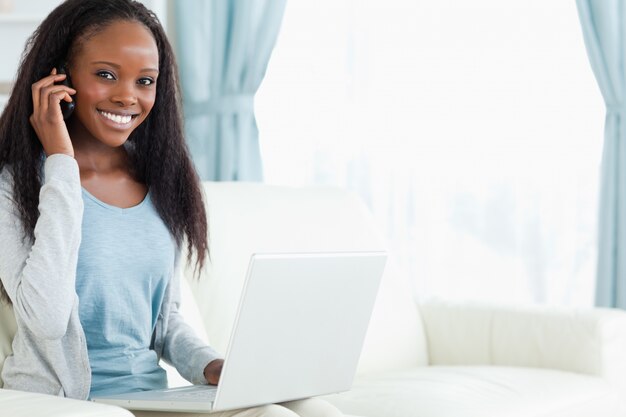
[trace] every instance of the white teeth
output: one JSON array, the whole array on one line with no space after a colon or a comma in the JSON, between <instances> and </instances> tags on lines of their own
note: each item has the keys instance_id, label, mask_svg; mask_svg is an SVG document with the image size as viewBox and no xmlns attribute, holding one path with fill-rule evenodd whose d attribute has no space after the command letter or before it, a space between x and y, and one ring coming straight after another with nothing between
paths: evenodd
<instances>
[{"instance_id":1,"label":"white teeth","mask_svg":"<svg viewBox=\"0 0 626 417\"><path fill-rule=\"evenodd\" d=\"M111 113L100 111L100 115L101 114L108 119L113 121L119 124L126 124L130 122L132 118L133 117L129 115L127 116L116 115Z\"/></svg>"}]
</instances>

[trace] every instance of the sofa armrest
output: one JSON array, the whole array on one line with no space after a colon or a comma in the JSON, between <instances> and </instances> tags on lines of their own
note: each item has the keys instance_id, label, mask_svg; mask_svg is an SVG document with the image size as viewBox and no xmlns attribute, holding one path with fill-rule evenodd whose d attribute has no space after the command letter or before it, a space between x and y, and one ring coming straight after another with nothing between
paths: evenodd
<instances>
[{"instance_id":1,"label":"sofa armrest","mask_svg":"<svg viewBox=\"0 0 626 417\"><path fill-rule=\"evenodd\" d=\"M549 307L541 306L511 307L469 303L455 303L432 300L419 303L424 324L431 365L490 365L547 368L599 376L626 388L626 311L614 309Z\"/></svg>"},{"instance_id":2,"label":"sofa armrest","mask_svg":"<svg viewBox=\"0 0 626 417\"><path fill-rule=\"evenodd\" d=\"M22 417L42 416L51 417L133 417L133 414L126 410L118 407L90 402L70 399L47 395L10 390L0 389L0 411L1 416Z\"/></svg>"}]
</instances>

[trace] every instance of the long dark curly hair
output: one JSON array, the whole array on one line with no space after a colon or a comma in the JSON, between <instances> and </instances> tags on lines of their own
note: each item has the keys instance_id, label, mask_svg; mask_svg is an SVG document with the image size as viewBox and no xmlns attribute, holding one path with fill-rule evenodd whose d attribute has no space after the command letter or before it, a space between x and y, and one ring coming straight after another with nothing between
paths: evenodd
<instances>
[{"instance_id":1,"label":"long dark curly hair","mask_svg":"<svg viewBox=\"0 0 626 417\"><path fill-rule=\"evenodd\" d=\"M38 219L39 192L42 185L44 156L43 147L29 121L33 108L31 85L47 75L59 62L70 61L80 44L112 23L119 21L139 22L149 29L157 44L159 56L159 77L156 86L156 101L147 119L133 131L124 145L128 153L135 178L148 186L156 209L181 249L186 238L188 251L187 262L192 264L192 250L196 251L196 271L200 273L209 254L207 218L201 190L200 180L190 157L183 133L180 90L177 69L172 48L157 17L141 3L131 0L66 0L49 14L27 41L12 91L7 104L0 118L0 172L7 167L13 178L13 200L22 222L24 241L35 242L34 230ZM0 281L0 298L10 301Z\"/></svg>"}]
</instances>

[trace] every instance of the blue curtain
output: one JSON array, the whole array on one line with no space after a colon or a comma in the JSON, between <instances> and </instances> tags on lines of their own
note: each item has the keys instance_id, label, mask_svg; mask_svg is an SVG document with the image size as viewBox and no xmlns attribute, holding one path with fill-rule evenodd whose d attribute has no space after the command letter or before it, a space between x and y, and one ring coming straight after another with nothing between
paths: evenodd
<instances>
[{"instance_id":1,"label":"blue curtain","mask_svg":"<svg viewBox=\"0 0 626 417\"><path fill-rule=\"evenodd\" d=\"M599 215L599 244L596 295L596 304L600 306L626 308L626 90L626 69L625 65L626 51L626 20L624 0L576 0L585 43L590 62L606 105L606 112L601 181Z\"/></svg>"},{"instance_id":2,"label":"blue curtain","mask_svg":"<svg viewBox=\"0 0 626 417\"><path fill-rule=\"evenodd\" d=\"M196 168L202 180L225 181L262 181L262 165L253 103L255 94L264 76L271 53L277 38L285 6L287 0L187 0L174 2L177 51L177 57L180 67L186 135Z\"/></svg>"}]
</instances>

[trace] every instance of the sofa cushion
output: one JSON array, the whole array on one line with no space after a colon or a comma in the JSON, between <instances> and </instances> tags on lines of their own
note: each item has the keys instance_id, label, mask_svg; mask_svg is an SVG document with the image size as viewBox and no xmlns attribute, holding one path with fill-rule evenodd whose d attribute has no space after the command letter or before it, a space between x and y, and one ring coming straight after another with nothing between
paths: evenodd
<instances>
[{"instance_id":1,"label":"sofa cushion","mask_svg":"<svg viewBox=\"0 0 626 417\"><path fill-rule=\"evenodd\" d=\"M482 417L534 416L549 417L617 417L626 415L617 395L605 381L597 377L560 371L528 368L478 366L429 366L400 371L377 374L359 378L350 392L324 397L346 413L357 414L368 417Z\"/></svg>"}]
</instances>

